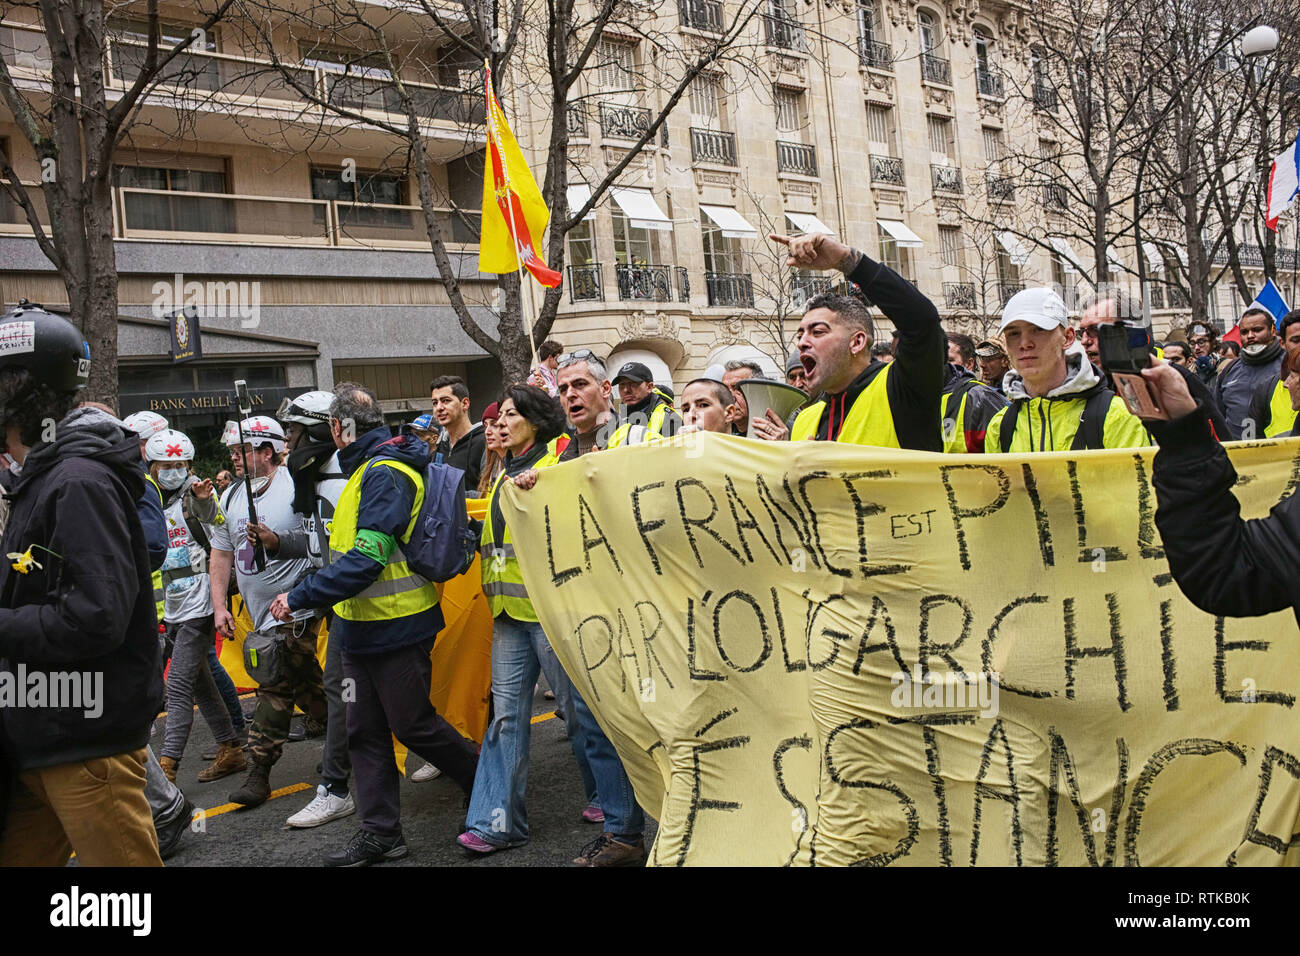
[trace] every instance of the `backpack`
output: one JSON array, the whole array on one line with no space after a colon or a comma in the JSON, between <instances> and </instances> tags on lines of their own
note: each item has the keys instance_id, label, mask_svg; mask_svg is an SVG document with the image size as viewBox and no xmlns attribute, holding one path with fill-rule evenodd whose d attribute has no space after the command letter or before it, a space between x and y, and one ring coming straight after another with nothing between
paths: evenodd
<instances>
[{"instance_id":1,"label":"backpack","mask_svg":"<svg viewBox=\"0 0 1300 956\"><path fill-rule=\"evenodd\" d=\"M1104 449L1103 433L1105 418L1115 393L1104 386L1095 386L1087 396L1085 407L1081 415L1079 425L1069 450ZM1026 401L1017 399L1011 403L1005 414L1000 429L999 442L1002 453L1008 453L1014 436L1019 411Z\"/></svg>"},{"instance_id":2,"label":"backpack","mask_svg":"<svg viewBox=\"0 0 1300 956\"><path fill-rule=\"evenodd\" d=\"M464 470L443 463L440 453L427 465L423 475L424 498L411 531L410 540L401 546L408 565L418 574L432 582L443 583L466 572L474 560L481 531L481 522L469 520L465 505Z\"/></svg>"}]
</instances>

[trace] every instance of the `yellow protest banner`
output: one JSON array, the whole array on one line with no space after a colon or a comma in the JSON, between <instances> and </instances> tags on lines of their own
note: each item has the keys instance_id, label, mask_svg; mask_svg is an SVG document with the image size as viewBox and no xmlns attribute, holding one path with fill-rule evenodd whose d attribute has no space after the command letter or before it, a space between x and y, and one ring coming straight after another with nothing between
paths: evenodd
<instances>
[{"instance_id":1,"label":"yellow protest banner","mask_svg":"<svg viewBox=\"0 0 1300 956\"><path fill-rule=\"evenodd\" d=\"M506 489L503 502L530 595L557 654L619 752L642 805L660 824L651 863L792 865L1256 865L1300 862L1300 726L1294 711L1300 674L1300 636L1292 613L1226 621L1197 610L1172 583L1154 523L1153 449L1035 455L943 456L821 443L765 443L711 434L609 450L542 471L533 490ZM1300 440L1231 445L1244 517L1260 517L1300 484Z\"/></svg>"}]
</instances>

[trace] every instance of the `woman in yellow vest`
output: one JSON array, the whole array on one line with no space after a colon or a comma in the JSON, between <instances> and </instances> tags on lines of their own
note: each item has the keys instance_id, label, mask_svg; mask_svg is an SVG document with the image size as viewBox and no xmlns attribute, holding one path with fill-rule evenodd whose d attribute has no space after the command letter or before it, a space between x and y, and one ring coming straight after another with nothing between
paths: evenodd
<instances>
[{"instance_id":1,"label":"woman in yellow vest","mask_svg":"<svg viewBox=\"0 0 1300 956\"><path fill-rule=\"evenodd\" d=\"M499 495L505 481L518 481L522 487L531 487L537 471L559 462L555 442L567 424L558 404L545 392L531 385L510 386L500 407L499 427L504 427L505 468L492 487L481 539L483 589L494 616L492 663L493 720L484 738L465 828L457 842L467 850L483 854L527 843L529 832L524 799L528 768L533 692L540 671L544 671L566 722L590 806L595 797L595 787L578 722L572 718L572 686L551 648L527 592L516 557L515 544L503 516Z\"/></svg>"}]
</instances>

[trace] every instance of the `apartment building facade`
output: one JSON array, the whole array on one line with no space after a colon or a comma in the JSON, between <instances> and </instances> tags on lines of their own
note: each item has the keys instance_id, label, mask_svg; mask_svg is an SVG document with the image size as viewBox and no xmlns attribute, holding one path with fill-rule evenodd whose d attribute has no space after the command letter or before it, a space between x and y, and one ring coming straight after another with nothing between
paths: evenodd
<instances>
[{"instance_id":1,"label":"apartment building facade","mask_svg":"<svg viewBox=\"0 0 1300 956\"><path fill-rule=\"evenodd\" d=\"M590 348L611 361L642 360L663 384L678 386L717 362L748 357L779 378L804 302L836 284L826 275L792 274L767 233L829 231L900 271L936 303L950 328L984 332L1009 296L1026 285L1055 283L1068 293L1086 289L1090 251L1067 237L1071 191L1053 183L1027 188L1009 158L1060 149L1058 93L1041 67L1025 6L1006 0L971 5L933 0L766 0L725 63L705 71L582 224L567 235L564 300L552 335L569 349ZM241 23L218 25L178 61L147 103L115 163L115 232L120 279L122 411L153 407L187 424L215 427L228 416L230 380L244 377L266 409L290 392L355 379L373 387L396 419L428 409L427 381L444 372L466 376L478 410L500 391L495 365L460 327L430 252L414 180L399 142L380 126L403 121L384 67L356 54L365 37L289 28L287 21L260 35ZM400 77L415 94L452 267L481 328L495 328L496 278L477 273L477 225L484 139L480 74L435 30L386 8L386 23L412 50ZM663 107L668 93L655 46L628 28L608 29L565 117L570 134L568 206L577 210ZM60 305L67 297L18 208L0 200L0 298ZM687 53L719 36L741 7L721 0L679 0L646 14ZM48 47L35 23L9 20L0 25L0 54L21 86L36 91L50 68ZM506 106L539 180L544 167L550 106L505 78ZM162 311L183 304L193 287L201 293L203 360L173 366ZM142 25L127 18L113 21L105 58L111 100L135 77L142 55ZM1157 280L1149 294L1158 335L1186 320L1186 296ZM0 112L0 132L18 175L35 185L42 171L7 113ZM1178 249L1157 221L1142 248L1147 274L1158 278ZM180 5L165 8L164 42L174 42L192 29L195 13ZM1220 322L1230 326L1242 304L1225 281L1211 299ZM1113 279L1136 272L1138 249L1110 249ZM308 102L304 88L353 112L350 119ZM514 69L537 69L527 46Z\"/></svg>"},{"instance_id":2,"label":"apartment building facade","mask_svg":"<svg viewBox=\"0 0 1300 956\"><path fill-rule=\"evenodd\" d=\"M357 64L355 41L277 28L267 37L231 23L216 25L169 67L114 159L114 231L119 277L121 412L153 408L191 429L218 428L227 417L233 379L245 378L260 410L273 412L285 395L347 379L374 387L393 418L409 419L429 406L428 382L438 374L462 374L481 396L498 389L496 364L465 334L451 308L429 245L413 178L391 135L309 103L303 89L378 121L406 123L382 70ZM494 280L477 274L477 185L465 168L482 160L484 111L481 92L467 88L422 26L421 39L431 47L403 79L419 103L432 178L449 207L439 215L450 258L477 321L491 331ZM0 202L0 296L8 306L23 298L56 308L67 304L64 286L33 239L22 210L6 198ZM38 25L10 19L0 25L0 52L20 88L37 97L50 69L49 48ZM104 64L111 105L137 76L147 47L143 22L110 18ZM171 363L166 311L196 303L203 327L201 360L181 365ZM0 118L0 132L14 168L40 204L41 168L7 111ZM176 4L164 10L163 44L169 48L193 30L199 12ZM292 81L273 61L292 65Z\"/></svg>"}]
</instances>

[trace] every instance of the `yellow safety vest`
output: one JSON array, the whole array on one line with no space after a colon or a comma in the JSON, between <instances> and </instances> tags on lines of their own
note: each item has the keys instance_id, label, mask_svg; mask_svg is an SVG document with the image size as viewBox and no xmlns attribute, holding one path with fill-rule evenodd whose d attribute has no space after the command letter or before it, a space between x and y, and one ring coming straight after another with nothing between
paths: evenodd
<instances>
[{"instance_id":1,"label":"yellow safety vest","mask_svg":"<svg viewBox=\"0 0 1300 956\"><path fill-rule=\"evenodd\" d=\"M641 439L632 443L640 443L651 439L663 437L663 423L667 413L671 408L668 404L658 403L652 411L648 422L644 426L645 432ZM614 433L609 442L607 447L611 449L627 443L634 423L625 421Z\"/></svg>"},{"instance_id":2,"label":"yellow safety vest","mask_svg":"<svg viewBox=\"0 0 1300 956\"><path fill-rule=\"evenodd\" d=\"M1278 381L1270 400L1270 421L1264 432L1264 437L1269 438L1285 435L1293 429L1297 420L1297 414L1291 404L1290 394L1283 381Z\"/></svg>"},{"instance_id":3,"label":"yellow safety vest","mask_svg":"<svg viewBox=\"0 0 1300 956\"><path fill-rule=\"evenodd\" d=\"M165 589L161 569L152 572L151 576L156 608L157 619L159 623L163 622L165 610ZM145 479L155 490L159 498L159 507L163 508L163 497L162 490L153 476L146 471L144 475Z\"/></svg>"},{"instance_id":4,"label":"yellow safety vest","mask_svg":"<svg viewBox=\"0 0 1300 956\"><path fill-rule=\"evenodd\" d=\"M488 600L493 618L503 613L516 620L523 622L538 622L538 617L527 592L517 560L508 525L502 528L499 544L493 526L493 510L495 499L505 475L504 470L497 478L489 495L481 536L482 589ZM556 464L560 460L552 449L532 467L540 469Z\"/></svg>"},{"instance_id":5,"label":"yellow safety vest","mask_svg":"<svg viewBox=\"0 0 1300 956\"><path fill-rule=\"evenodd\" d=\"M413 480L416 491L412 504L410 520L378 578L361 593L334 605L334 612L341 618L354 621L372 621L387 620L414 615L438 605L437 586L409 568L399 543L408 543L424 498L425 491L421 475L405 463L389 459L372 459L350 477L341 494L333 515L329 543L332 560L337 560L354 547L356 537L362 479L370 466L390 467Z\"/></svg>"},{"instance_id":6,"label":"yellow safety vest","mask_svg":"<svg viewBox=\"0 0 1300 956\"><path fill-rule=\"evenodd\" d=\"M900 447L887 392L887 381L894 367L891 362L871 380L850 408L836 441L859 445L896 448ZM812 439L816 436L821 417L827 403L821 400L800 412L794 423L791 435L791 441Z\"/></svg>"}]
</instances>

